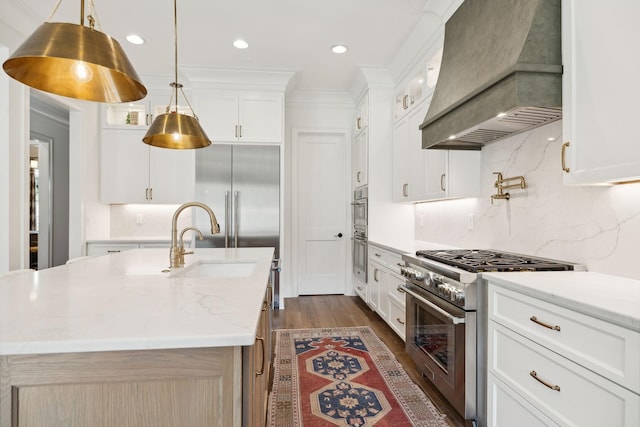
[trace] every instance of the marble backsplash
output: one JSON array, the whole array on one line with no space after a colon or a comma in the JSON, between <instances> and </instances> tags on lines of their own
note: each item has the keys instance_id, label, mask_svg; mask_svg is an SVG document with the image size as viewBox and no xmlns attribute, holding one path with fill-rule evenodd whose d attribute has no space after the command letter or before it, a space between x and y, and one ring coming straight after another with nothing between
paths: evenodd
<instances>
[{"instance_id":1,"label":"marble backsplash","mask_svg":"<svg viewBox=\"0 0 640 427\"><path fill-rule=\"evenodd\" d=\"M112 205L110 209L110 238L137 238L135 237L171 238L171 224L174 212L179 205L159 205L131 204L129 205ZM178 219L178 230L181 230L192 225L191 218L191 209L188 209L181 213Z\"/></svg>"},{"instance_id":2,"label":"marble backsplash","mask_svg":"<svg viewBox=\"0 0 640 427\"><path fill-rule=\"evenodd\" d=\"M467 248L489 248L580 263L592 271L636 279L640 279L640 183L611 186L567 186L563 184L560 157L562 138L562 122L558 122L485 146L482 151L481 184L482 193L480 198L442 201L418 204L415 210L416 239ZM510 200L495 200L492 205L490 196L496 192L494 172L502 172L505 178L524 175L528 188L507 190L511 196Z\"/></svg>"}]
</instances>

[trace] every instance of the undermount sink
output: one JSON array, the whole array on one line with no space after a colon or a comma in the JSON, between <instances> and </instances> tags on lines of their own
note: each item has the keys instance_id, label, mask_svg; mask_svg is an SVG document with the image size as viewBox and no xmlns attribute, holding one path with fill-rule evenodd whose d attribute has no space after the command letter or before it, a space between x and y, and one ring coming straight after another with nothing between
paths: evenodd
<instances>
[{"instance_id":1,"label":"undermount sink","mask_svg":"<svg viewBox=\"0 0 640 427\"><path fill-rule=\"evenodd\" d=\"M248 277L252 275L256 264L254 260L238 260L234 261L222 260L201 260L182 268L176 269L171 272L169 277L207 278L238 277Z\"/></svg>"}]
</instances>

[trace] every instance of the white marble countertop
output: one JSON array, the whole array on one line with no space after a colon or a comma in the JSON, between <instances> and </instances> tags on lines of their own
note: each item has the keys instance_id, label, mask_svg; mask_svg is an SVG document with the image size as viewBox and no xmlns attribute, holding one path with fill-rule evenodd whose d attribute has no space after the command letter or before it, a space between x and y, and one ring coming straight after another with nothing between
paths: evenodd
<instances>
[{"instance_id":1,"label":"white marble countertop","mask_svg":"<svg viewBox=\"0 0 640 427\"><path fill-rule=\"evenodd\" d=\"M92 258L75 263L36 272L17 275L0 279L0 355L205 347L253 345L270 272L274 248L238 248L234 249L196 249L194 255L186 255L185 277L178 276L180 268L171 273L163 272L169 264L169 251L165 249L136 249L120 253ZM216 277L186 277L202 262L218 263ZM228 262L255 264L253 269L237 271L231 264L225 272L219 265Z\"/></svg>"},{"instance_id":2,"label":"white marble countertop","mask_svg":"<svg viewBox=\"0 0 640 427\"><path fill-rule=\"evenodd\" d=\"M530 272L482 273L482 277L493 283L585 314L635 330L640 332L640 281L609 275L592 272L579 271L571 272L552 272Z\"/></svg>"},{"instance_id":3,"label":"white marble countertop","mask_svg":"<svg viewBox=\"0 0 640 427\"><path fill-rule=\"evenodd\" d=\"M432 242L416 240L396 241L384 241L370 240L367 242L380 248L401 254L408 253L415 255L416 250L426 250L449 249L453 249L454 247Z\"/></svg>"}]
</instances>

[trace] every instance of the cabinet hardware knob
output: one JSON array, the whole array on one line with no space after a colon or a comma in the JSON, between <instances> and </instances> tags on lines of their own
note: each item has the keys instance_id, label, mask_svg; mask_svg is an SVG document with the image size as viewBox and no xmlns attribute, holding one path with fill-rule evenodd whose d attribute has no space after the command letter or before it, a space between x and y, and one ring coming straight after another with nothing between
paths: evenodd
<instances>
[{"instance_id":1,"label":"cabinet hardware knob","mask_svg":"<svg viewBox=\"0 0 640 427\"><path fill-rule=\"evenodd\" d=\"M530 319L533 322L537 324L546 328L551 329L557 331L561 331L561 330L560 326L556 325L554 326L538 320L536 316L531 316Z\"/></svg>"},{"instance_id":2,"label":"cabinet hardware knob","mask_svg":"<svg viewBox=\"0 0 640 427\"><path fill-rule=\"evenodd\" d=\"M571 172L570 171L570 168L566 166L566 148L570 146L570 141L568 141L562 144L561 155L561 166L563 171L567 173Z\"/></svg>"},{"instance_id":3,"label":"cabinet hardware knob","mask_svg":"<svg viewBox=\"0 0 640 427\"><path fill-rule=\"evenodd\" d=\"M538 377L537 372L533 370L529 373L531 374L529 375L542 384L551 389L559 392L561 387L557 385L553 385L542 379Z\"/></svg>"},{"instance_id":4,"label":"cabinet hardware knob","mask_svg":"<svg viewBox=\"0 0 640 427\"><path fill-rule=\"evenodd\" d=\"M337 233L339 234L334 235L334 237L342 238L343 236L343 234L341 233Z\"/></svg>"}]
</instances>

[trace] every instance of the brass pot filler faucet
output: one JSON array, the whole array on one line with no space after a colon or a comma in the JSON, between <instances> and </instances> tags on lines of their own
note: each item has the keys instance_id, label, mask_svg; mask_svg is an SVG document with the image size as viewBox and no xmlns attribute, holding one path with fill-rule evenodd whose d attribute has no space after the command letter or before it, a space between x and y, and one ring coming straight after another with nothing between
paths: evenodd
<instances>
[{"instance_id":1,"label":"brass pot filler faucet","mask_svg":"<svg viewBox=\"0 0 640 427\"><path fill-rule=\"evenodd\" d=\"M494 185L497 189L497 193L490 196L492 205L495 199L502 199L509 200L511 195L507 192L504 192L505 189L512 189L516 188L525 189L526 187L526 182L524 177L520 176L508 178L503 178L502 172L493 172L497 175L497 179ZM512 181L518 181L517 183L507 184Z\"/></svg>"}]
</instances>

